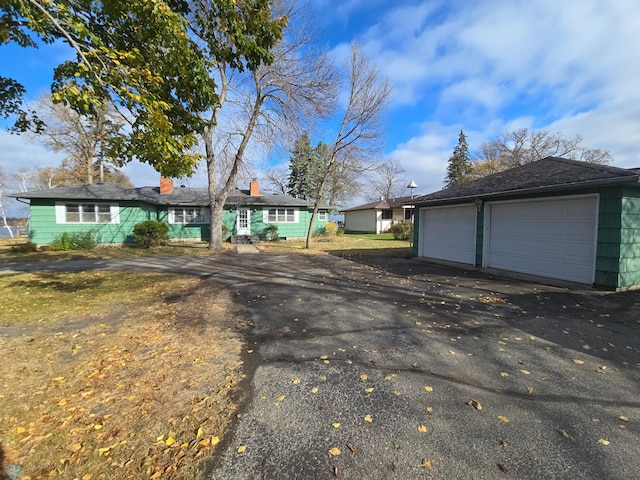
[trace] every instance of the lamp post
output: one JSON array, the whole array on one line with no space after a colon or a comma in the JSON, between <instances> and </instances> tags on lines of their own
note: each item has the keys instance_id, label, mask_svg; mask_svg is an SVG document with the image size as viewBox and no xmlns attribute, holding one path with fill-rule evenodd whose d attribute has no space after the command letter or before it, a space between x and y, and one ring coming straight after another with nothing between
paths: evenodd
<instances>
[{"instance_id":1,"label":"lamp post","mask_svg":"<svg viewBox=\"0 0 640 480\"><path fill-rule=\"evenodd\" d=\"M412 204L410 207L411 211L410 226L410 236L409 234L410 249L412 252L413 242L413 236L414 214L414 207ZM410 189L411 195L411 199L413 199L413 191L416 187L417 189L417 184L412 180L407 186L408 189Z\"/></svg>"},{"instance_id":2,"label":"lamp post","mask_svg":"<svg viewBox=\"0 0 640 480\"><path fill-rule=\"evenodd\" d=\"M416 187L417 189L417 184L412 180L407 186L408 189L410 189L411 195L411 199L413 199L413 191Z\"/></svg>"}]
</instances>

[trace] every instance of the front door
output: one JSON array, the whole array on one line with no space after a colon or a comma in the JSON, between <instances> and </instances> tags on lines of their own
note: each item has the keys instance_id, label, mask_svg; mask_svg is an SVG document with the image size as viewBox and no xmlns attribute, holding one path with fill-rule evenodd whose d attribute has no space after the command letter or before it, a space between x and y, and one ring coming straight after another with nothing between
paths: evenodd
<instances>
[{"instance_id":1,"label":"front door","mask_svg":"<svg viewBox=\"0 0 640 480\"><path fill-rule=\"evenodd\" d=\"M249 209L240 208L237 212L237 235L250 235Z\"/></svg>"}]
</instances>

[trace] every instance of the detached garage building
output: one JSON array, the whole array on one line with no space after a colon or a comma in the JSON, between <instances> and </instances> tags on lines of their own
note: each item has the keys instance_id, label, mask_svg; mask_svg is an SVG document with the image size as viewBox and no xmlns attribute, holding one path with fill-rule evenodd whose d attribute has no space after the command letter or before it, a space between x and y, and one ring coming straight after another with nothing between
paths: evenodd
<instances>
[{"instance_id":1,"label":"detached garage building","mask_svg":"<svg viewBox=\"0 0 640 480\"><path fill-rule=\"evenodd\" d=\"M414 199L416 210L414 252L418 256L587 284L605 288L624 289L640 286L640 170L631 170L553 157L548 158Z\"/></svg>"}]
</instances>

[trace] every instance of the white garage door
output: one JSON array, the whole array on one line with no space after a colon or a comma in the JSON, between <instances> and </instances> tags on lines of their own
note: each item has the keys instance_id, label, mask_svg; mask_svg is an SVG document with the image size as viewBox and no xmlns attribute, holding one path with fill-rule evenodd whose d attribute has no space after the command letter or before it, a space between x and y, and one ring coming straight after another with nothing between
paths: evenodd
<instances>
[{"instance_id":1,"label":"white garage door","mask_svg":"<svg viewBox=\"0 0 640 480\"><path fill-rule=\"evenodd\" d=\"M485 210L485 266L582 283L592 283L594 279L597 218L598 212L598 196L581 196L519 202L503 202L487 204Z\"/></svg>"},{"instance_id":2,"label":"white garage door","mask_svg":"<svg viewBox=\"0 0 640 480\"><path fill-rule=\"evenodd\" d=\"M419 256L471 264L475 264L476 244L476 207L472 205L426 208L420 210Z\"/></svg>"}]
</instances>

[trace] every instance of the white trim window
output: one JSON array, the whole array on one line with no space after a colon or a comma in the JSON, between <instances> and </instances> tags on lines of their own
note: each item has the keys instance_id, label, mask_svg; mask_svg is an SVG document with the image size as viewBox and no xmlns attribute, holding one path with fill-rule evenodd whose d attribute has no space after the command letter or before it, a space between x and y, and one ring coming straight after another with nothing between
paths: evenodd
<instances>
[{"instance_id":1,"label":"white trim window","mask_svg":"<svg viewBox=\"0 0 640 480\"><path fill-rule=\"evenodd\" d=\"M56 203L56 223L61 224L110 224L119 223L119 207L117 204L101 203L91 203L70 202L66 203Z\"/></svg>"},{"instance_id":2,"label":"white trim window","mask_svg":"<svg viewBox=\"0 0 640 480\"><path fill-rule=\"evenodd\" d=\"M183 208L169 208L169 224L205 224L209 222L208 216L208 212L205 208L189 207Z\"/></svg>"},{"instance_id":3,"label":"white trim window","mask_svg":"<svg viewBox=\"0 0 640 480\"><path fill-rule=\"evenodd\" d=\"M319 210L318 213L318 221L319 221L323 222L328 221L328 211L326 210Z\"/></svg>"},{"instance_id":4,"label":"white trim window","mask_svg":"<svg viewBox=\"0 0 640 480\"><path fill-rule=\"evenodd\" d=\"M264 223L299 223L299 210L294 208L270 208L263 211L263 219Z\"/></svg>"}]
</instances>

